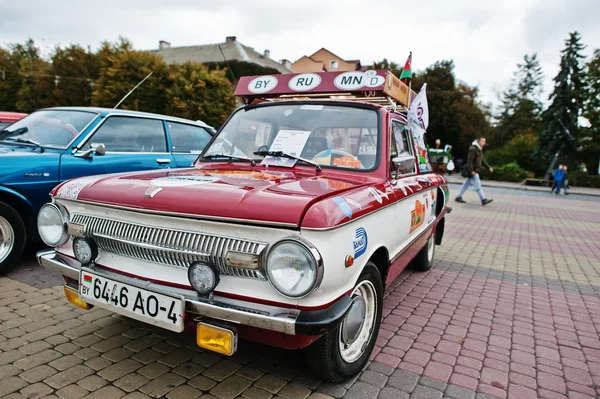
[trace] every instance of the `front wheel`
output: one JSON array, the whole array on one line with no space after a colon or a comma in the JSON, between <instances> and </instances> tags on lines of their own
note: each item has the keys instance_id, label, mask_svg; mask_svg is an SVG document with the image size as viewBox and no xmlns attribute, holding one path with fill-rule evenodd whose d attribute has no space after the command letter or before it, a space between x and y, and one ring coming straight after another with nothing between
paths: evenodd
<instances>
[{"instance_id":1,"label":"front wheel","mask_svg":"<svg viewBox=\"0 0 600 399\"><path fill-rule=\"evenodd\" d=\"M4 202L0 202L0 273L7 271L20 257L25 246L26 238L26 232L24 223L20 215L10 206Z\"/></svg>"},{"instance_id":2,"label":"front wheel","mask_svg":"<svg viewBox=\"0 0 600 399\"><path fill-rule=\"evenodd\" d=\"M348 379L360 372L367 362L375 344L380 325L383 305L383 285L379 271L373 262L369 261L360 276L356 285L351 294L352 305L341 324L334 330L330 331L305 350L307 362L313 372L321 378L335 382L340 382Z\"/></svg>"}]
</instances>

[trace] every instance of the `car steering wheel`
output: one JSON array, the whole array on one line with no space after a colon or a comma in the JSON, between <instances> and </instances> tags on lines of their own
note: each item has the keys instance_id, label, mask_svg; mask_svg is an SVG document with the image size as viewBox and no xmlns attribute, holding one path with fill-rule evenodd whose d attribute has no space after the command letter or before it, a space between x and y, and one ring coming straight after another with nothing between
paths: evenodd
<instances>
[{"instance_id":1,"label":"car steering wheel","mask_svg":"<svg viewBox=\"0 0 600 399\"><path fill-rule=\"evenodd\" d=\"M336 155L338 156L336 158L346 157L350 157L359 160L350 153L345 151L339 150L331 150L331 156ZM320 152L313 156L314 157L310 160L313 161L313 162L319 158L322 158L325 154L325 153L330 151L329 149ZM364 168L361 161L360 169ZM331 162L330 165L332 165Z\"/></svg>"}]
</instances>

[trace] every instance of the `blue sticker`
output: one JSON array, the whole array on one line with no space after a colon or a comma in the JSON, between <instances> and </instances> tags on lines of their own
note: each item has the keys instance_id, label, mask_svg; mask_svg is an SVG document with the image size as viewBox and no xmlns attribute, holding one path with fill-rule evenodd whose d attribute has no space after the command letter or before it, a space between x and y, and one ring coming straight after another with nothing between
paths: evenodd
<instances>
[{"instance_id":1,"label":"blue sticker","mask_svg":"<svg viewBox=\"0 0 600 399\"><path fill-rule=\"evenodd\" d=\"M364 228L361 227L356 229L355 236L355 241L353 242L354 250L354 259L357 259L366 252L368 244L368 239L366 231Z\"/></svg>"},{"instance_id":2,"label":"blue sticker","mask_svg":"<svg viewBox=\"0 0 600 399\"><path fill-rule=\"evenodd\" d=\"M351 218L353 213L351 208L350 206L343 198L339 197L334 197L333 200L340 208L345 215L349 218Z\"/></svg>"}]
</instances>

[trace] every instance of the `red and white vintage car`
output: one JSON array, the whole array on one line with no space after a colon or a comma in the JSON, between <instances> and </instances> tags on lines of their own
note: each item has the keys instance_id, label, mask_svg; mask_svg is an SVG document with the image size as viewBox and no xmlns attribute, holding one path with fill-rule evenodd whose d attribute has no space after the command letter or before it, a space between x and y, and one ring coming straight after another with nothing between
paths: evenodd
<instances>
[{"instance_id":1,"label":"red and white vintage car","mask_svg":"<svg viewBox=\"0 0 600 399\"><path fill-rule=\"evenodd\" d=\"M292 74L241 78L235 92L246 103L232 114L191 168L86 177L65 182L52 191L52 202L40 210L38 224L41 237L54 249L38 253L39 264L62 274L66 279L65 293L70 303L86 309L95 305L162 328L180 332L188 328L195 332L198 345L229 356L236 351L237 337L287 349L304 349L309 364L319 376L335 381L345 380L360 371L373 351L382 315L384 289L410 264L421 272L431 268L436 244L441 244L447 207L447 181L417 159L418 147L405 121L410 89L386 70L362 72Z\"/></svg>"}]
</instances>

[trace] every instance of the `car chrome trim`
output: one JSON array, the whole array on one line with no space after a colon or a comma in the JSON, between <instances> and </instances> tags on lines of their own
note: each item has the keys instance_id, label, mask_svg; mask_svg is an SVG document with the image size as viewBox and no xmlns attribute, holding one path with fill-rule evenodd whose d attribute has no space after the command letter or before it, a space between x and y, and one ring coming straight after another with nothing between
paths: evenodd
<instances>
[{"instance_id":1,"label":"car chrome trim","mask_svg":"<svg viewBox=\"0 0 600 399\"><path fill-rule=\"evenodd\" d=\"M192 214L167 211L133 208L125 206L87 201L77 199L63 198L59 198L59 201L72 202L84 205L88 204L102 207L122 210L137 213L141 213L166 216L170 216L182 218L189 218L199 220L225 222L240 224L280 228L291 229L297 230L298 225L294 223L276 222L248 219L233 218L227 217Z\"/></svg>"},{"instance_id":2,"label":"car chrome trim","mask_svg":"<svg viewBox=\"0 0 600 399\"><path fill-rule=\"evenodd\" d=\"M63 147L60 148L63 149L70 149L74 142L75 142L80 138L82 133L86 131L100 116L100 112L90 111L86 111L72 110L75 111L93 113L97 115L87 124L85 126L81 131L79 131L77 135L69 142L67 146Z\"/></svg>"},{"instance_id":3,"label":"car chrome trim","mask_svg":"<svg viewBox=\"0 0 600 399\"><path fill-rule=\"evenodd\" d=\"M126 277L122 275L97 268L92 268L95 274L126 284L168 295L184 295L186 312L216 319L250 326L292 335L296 335L296 321L301 313L299 309L292 309L246 302L215 296L211 299L200 298L191 291L162 286L134 278ZM37 257L41 266L57 272L79 281L79 269L76 261L52 250L38 252Z\"/></svg>"},{"instance_id":4,"label":"car chrome trim","mask_svg":"<svg viewBox=\"0 0 600 399\"><path fill-rule=\"evenodd\" d=\"M142 225L138 223L75 213L72 218L73 222L84 226L85 235L94 238L100 249L120 255L166 265L187 268L193 263L199 261L206 262L218 268L221 274L266 280L265 270L260 269L253 269L232 267L227 264L226 257L228 251L232 250L260 257L268 245L267 243L213 234L202 233L169 228Z\"/></svg>"}]
</instances>

